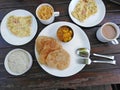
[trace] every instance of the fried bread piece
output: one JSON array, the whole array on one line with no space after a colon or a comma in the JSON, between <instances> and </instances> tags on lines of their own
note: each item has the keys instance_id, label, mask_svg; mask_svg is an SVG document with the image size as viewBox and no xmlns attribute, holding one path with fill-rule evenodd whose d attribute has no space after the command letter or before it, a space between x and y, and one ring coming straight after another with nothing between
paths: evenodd
<instances>
[{"instance_id":1,"label":"fried bread piece","mask_svg":"<svg viewBox=\"0 0 120 90\"><path fill-rule=\"evenodd\" d=\"M39 59L40 63L45 64L46 64L46 61L45 60L48 54L52 51L62 48L62 47L59 43L59 42L54 39L55 38L44 36L39 36L36 40L36 46L37 50L40 55Z\"/></svg>"},{"instance_id":2,"label":"fried bread piece","mask_svg":"<svg viewBox=\"0 0 120 90\"><path fill-rule=\"evenodd\" d=\"M36 41L36 45L38 53L39 53L43 50L42 49L50 48L51 50L55 50L57 48L61 48L62 47L59 43L59 42L54 39L55 38L44 36L40 36L38 37L37 37Z\"/></svg>"},{"instance_id":3,"label":"fried bread piece","mask_svg":"<svg viewBox=\"0 0 120 90\"><path fill-rule=\"evenodd\" d=\"M48 37L44 36L38 36L35 43L36 43L36 48L38 53L40 54L41 51L44 45L44 42L48 39L50 39Z\"/></svg>"},{"instance_id":4,"label":"fried bread piece","mask_svg":"<svg viewBox=\"0 0 120 90\"><path fill-rule=\"evenodd\" d=\"M68 53L63 49L61 49L63 48L59 49L49 53L46 59L46 62L49 67L57 68L57 69L61 70L65 69L69 66L70 62L70 57Z\"/></svg>"}]
</instances>

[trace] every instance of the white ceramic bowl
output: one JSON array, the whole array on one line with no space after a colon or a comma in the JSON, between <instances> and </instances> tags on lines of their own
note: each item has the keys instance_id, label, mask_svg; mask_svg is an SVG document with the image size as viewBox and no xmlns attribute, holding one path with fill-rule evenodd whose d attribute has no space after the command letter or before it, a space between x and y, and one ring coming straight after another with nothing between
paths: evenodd
<instances>
[{"instance_id":1,"label":"white ceramic bowl","mask_svg":"<svg viewBox=\"0 0 120 90\"><path fill-rule=\"evenodd\" d=\"M27 50L19 49L15 49L11 51L6 55L5 59L4 64L6 70L9 74L14 75L16 76L21 75L25 73L31 68L33 61L32 62L32 57L29 52L25 51ZM10 55L13 55L11 54L17 51L21 51L27 55L29 62L27 65L27 69L26 67L22 72L18 73L17 72L13 72L13 70L11 70L8 64L9 60L10 59L8 59ZM17 57L17 56L16 55L16 57ZM17 64L18 64L18 63L17 62Z\"/></svg>"}]
</instances>

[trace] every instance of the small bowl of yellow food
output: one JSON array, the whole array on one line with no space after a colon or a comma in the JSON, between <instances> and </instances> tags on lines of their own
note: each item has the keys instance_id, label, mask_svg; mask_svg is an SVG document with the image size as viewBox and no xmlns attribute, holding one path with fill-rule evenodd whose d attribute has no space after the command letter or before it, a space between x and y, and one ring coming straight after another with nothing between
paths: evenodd
<instances>
[{"instance_id":1,"label":"small bowl of yellow food","mask_svg":"<svg viewBox=\"0 0 120 90\"><path fill-rule=\"evenodd\" d=\"M59 40L63 42L67 42L71 41L74 35L73 29L69 26L65 25L61 26L60 26L57 31L57 36Z\"/></svg>"}]
</instances>

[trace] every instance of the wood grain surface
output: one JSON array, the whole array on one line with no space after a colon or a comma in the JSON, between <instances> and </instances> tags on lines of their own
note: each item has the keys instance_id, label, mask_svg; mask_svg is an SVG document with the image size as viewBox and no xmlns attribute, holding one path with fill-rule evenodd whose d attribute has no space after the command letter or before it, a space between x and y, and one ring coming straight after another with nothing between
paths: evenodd
<instances>
[{"instance_id":1,"label":"wood grain surface","mask_svg":"<svg viewBox=\"0 0 120 90\"><path fill-rule=\"evenodd\" d=\"M81 27L87 35L90 41L91 47L91 53L97 53L109 55L114 55L117 62L117 64L116 65L104 64L96 64L86 65L83 70L76 74L72 76L65 78L59 78L51 75L45 72L37 63L34 51L34 46L36 37L45 26L46 25L41 24L37 18L36 17L38 24L38 31L36 35L32 41L24 45L20 46L15 46L11 45L4 41L1 35L0 36L0 90L28 90L42 90L46 89L51 90L51 89L68 88L72 88L74 89L78 87L95 85L110 84L115 84L120 83L120 44L116 45L112 45L111 43L102 43L97 40L95 35L98 28L102 25L107 22L113 22L120 26L120 6L116 4L109 2L109 0L103 0L104 3L106 7L106 14L104 20L99 24L93 27L89 28L87 28ZM55 11L60 11L60 16L55 19L55 21L66 21L71 22L73 23L68 14L68 8L70 1L71 0L0 0L0 22L6 14L11 11L17 9L24 9L30 11L36 18L35 13L35 11L37 6L42 3L48 3L52 5L54 7ZM32 67L28 72L23 75L19 76L13 76L7 73L7 72L4 67L4 61L6 54L11 50L16 48L21 48L27 50L32 55L33 59L33 63ZM91 56L92 59L97 58L92 56ZM118 41L120 41L120 37L119 36Z\"/></svg>"}]
</instances>

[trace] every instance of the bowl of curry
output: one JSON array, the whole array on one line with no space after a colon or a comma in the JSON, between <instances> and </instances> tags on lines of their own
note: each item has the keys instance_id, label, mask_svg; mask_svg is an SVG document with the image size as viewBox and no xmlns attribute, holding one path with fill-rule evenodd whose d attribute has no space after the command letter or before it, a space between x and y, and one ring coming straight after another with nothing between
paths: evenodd
<instances>
[{"instance_id":1,"label":"bowl of curry","mask_svg":"<svg viewBox=\"0 0 120 90\"><path fill-rule=\"evenodd\" d=\"M65 25L61 26L60 26L57 31L57 36L59 40L63 42L67 42L71 41L74 35L73 29L69 26Z\"/></svg>"}]
</instances>

